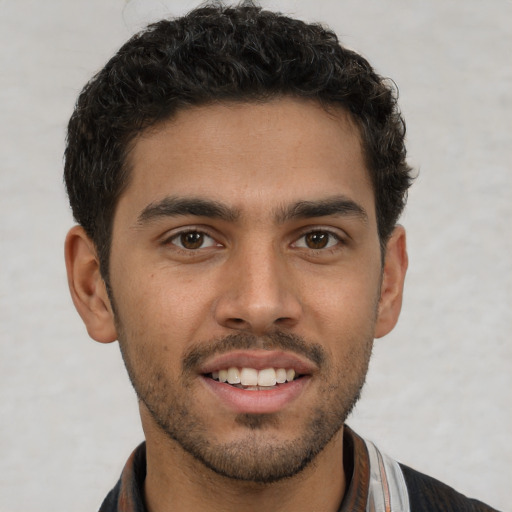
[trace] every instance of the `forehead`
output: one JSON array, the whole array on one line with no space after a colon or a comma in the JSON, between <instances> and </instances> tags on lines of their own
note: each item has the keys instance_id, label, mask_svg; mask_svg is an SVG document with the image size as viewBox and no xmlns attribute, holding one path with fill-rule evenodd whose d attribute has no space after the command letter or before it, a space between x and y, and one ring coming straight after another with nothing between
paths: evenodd
<instances>
[{"instance_id":1,"label":"forehead","mask_svg":"<svg viewBox=\"0 0 512 512\"><path fill-rule=\"evenodd\" d=\"M144 132L135 142L129 157L130 181L120 199L118 209L129 207L134 213L167 196L180 197L195 196L224 202L242 212L252 206L275 209L276 204L305 200L320 200L327 196L342 195L365 203L366 210L373 210L373 191L363 155L359 130L349 115L342 108L333 108L329 112L316 102L301 99L281 98L259 103L233 102L189 108L179 112L174 118Z\"/></svg>"}]
</instances>

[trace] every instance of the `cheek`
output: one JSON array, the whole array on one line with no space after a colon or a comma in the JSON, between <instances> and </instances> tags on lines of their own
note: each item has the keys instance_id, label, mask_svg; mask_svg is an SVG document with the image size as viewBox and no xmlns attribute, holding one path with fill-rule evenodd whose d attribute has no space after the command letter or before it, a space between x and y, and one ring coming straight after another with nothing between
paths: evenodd
<instances>
[{"instance_id":1,"label":"cheek","mask_svg":"<svg viewBox=\"0 0 512 512\"><path fill-rule=\"evenodd\" d=\"M309 334L324 344L333 359L335 366L343 369L343 373L347 373L347 368L365 366L373 343L379 295L380 271L372 272L370 267L370 272L359 271L358 273L348 274L344 277L340 274L316 286L314 295L310 293L307 315L311 321Z\"/></svg>"},{"instance_id":2,"label":"cheek","mask_svg":"<svg viewBox=\"0 0 512 512\"><path fill-rule=\"evenodd\" d=\"M359 330L367 323L369 318L374 318L378 304L380 287L380 274L376 272L361 272L354 274L332 276L321 282L317 281L313 287L309 286L303 293L306 302L309 306L310 312L318 321L328 328L338 328L344 330L353 328Z\"/></svg>"},{"instance_id":3,"label":"cheek","mask_svg":"<svg viewBox=\"0 0 512 512\"><path fill-rule=\"evenodd\" d=\"M138 325L147 332L158 330L167 335L171 334L188 325L192 327L197 324L197 318L204 308L205 296L191 280L177 279L165 272L154 272L145 274L140 274L124 281L125 285L114 288L114 295L123 298L117 304L124 319L136 326Z\"/></svg>"}]
</instances>

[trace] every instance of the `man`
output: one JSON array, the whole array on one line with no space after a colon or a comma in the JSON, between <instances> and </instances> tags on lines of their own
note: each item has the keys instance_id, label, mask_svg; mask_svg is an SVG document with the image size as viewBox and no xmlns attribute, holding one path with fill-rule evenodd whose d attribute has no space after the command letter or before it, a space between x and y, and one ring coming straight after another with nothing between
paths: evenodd
<instances>
[{"instance_id":1,"label":"man","mask_svg":"<svg viewBox=\"0 0 512 512\"><path fill-rule=\"evenodd\" d=\"M248 5L239 7L205 6L182 18L157 23L128 41L82 91L69 125L65 167L66 186L78 226L71 229L66 240L66 259L71 295L91 337L103 344L118 340L129 375L138 396L146 441L130 456L120 480L102 504L101 511L267 510L272 511L378 511L493 510L465 497L441 483L393 461L344 425L365 381L374 338L384 336L394 327L400 311L407 260L404 229L397 224L411 180L404 144L405 129L392 88L372 70L366 59L340 46L333 32Z\"/></svg>"}]
</instances>

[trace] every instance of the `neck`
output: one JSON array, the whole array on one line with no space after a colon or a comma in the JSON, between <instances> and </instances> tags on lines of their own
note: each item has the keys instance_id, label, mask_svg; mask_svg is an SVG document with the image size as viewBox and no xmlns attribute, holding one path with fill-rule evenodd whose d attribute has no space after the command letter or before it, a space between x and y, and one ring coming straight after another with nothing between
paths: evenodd
<instances>
[{"instance_id":1,"label":"neck","mask_svg":"<svg viewBox=\"0 0 512 512\"><path fill-rule=\"evenodd\" d=\"M146 430L147 472L145 483L145 493L146 505L149 512L164 512L172 510L178 512L197 512L212 508L228 512L244 510L248 512L273 511L286 512L317 511L334 512L338 510L344 495L346 482L343 466L343 433L341 429L323 450L305 469L295 476L268 484L241 481L218 475L191 456L172 440L150 435Z\"/></svg>"}]
</instances>

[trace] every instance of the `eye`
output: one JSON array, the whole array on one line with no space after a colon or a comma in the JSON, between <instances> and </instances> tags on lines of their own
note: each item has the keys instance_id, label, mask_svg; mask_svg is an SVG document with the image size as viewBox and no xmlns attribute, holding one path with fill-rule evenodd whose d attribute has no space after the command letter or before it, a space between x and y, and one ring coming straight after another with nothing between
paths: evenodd
<instances>
[{"instance_id":1,"label":"eye","mask_svg":"<svg viewBox=\"0 0 512 512\"><path fill-rule=\"evenodd\" d=\"M340 239L338 236L331 232L323 230L316 230L307 233L300 237L293 245L296 247L317 250L325 249L333 247L340 243Z\"/></svg>"},{"instance_id":2,"label":"eye","mask_svg":"<svg viewBox=\"0 0 512 512\"><path fill-rule=\"evenodd\" d=\"M211 247L217 246L218 245L216 241L205 233L200 231L187 231L178 234L172 237L168 242L173 244L183 249L188 250L196 250Z\"/></svg>"}]
</instances>

